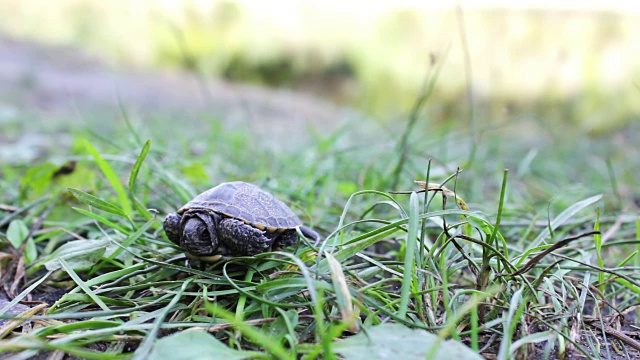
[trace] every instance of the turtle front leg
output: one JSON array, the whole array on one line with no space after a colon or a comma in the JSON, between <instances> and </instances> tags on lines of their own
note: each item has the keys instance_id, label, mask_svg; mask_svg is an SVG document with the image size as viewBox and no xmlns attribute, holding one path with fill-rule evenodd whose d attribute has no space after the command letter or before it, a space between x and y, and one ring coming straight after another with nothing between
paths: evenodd
<instances>
[{"instance_id":1,"label":"turtle front leg","mask_svg":"<svg viewBox=\"0 0 640 360\"><path fill-rule=\"evenodd\" d=\"M180 228L181 216L176 213L170 213L165 219L163 223L163 227L168 238L176 245L180 246Z\"/></svg>"},{"instance_id":2,"label":"turtle front leg","mask_svg":"<svg viewBox=\"0 0 640 360\"><path fill-rule=\"evenodd\" d=\"M239 220L227 218L220 221L218 225L218 234L221 245L227 251L220 254L225 255L236 256L253 255L269 251L273 242L273 237L265 236L265 231L260 230L249 225Z\"/></svg>"}]
</instances>

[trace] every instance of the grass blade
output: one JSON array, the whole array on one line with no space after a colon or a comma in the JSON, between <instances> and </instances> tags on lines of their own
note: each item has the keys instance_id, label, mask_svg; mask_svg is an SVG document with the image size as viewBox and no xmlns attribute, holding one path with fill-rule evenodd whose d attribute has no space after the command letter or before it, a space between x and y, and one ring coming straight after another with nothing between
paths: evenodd
<instances>
[{"instance_id":1,"label":"grass blade","mask_svg":"<svg viewBox=\"0 0 640 360\"><path fill-rule=\"evenodd\" d=\"M182 297L184 292L189 284L191 283L192 279L187 279L182 285L180 289L156 319L151 330L147 334L147 335L136 351L135 351L133 359L137 360L142 359L146 359L150 354L159 331L163 321L169 313L171 309L175 306Z\"/></svg>"},{"instance_id":2,"label":"grass blade","mask_svg":"<svg viewBox=\"0 0 640 360\"><path fill-rule=\"evenodd\" d=\"M501 221L503 211L505 195L506 191L506 186L508 179L509 170L505 169L503 176L502 186L501 187L500 198L497 216L495 225L489 239L489 245L493 245L496 238ZM508 252L506 244L504 245L505 256L508 257Z\"/></svg>"},{"instance_id":3,"label":"grass blade","mask_svg":"<svg viewBox=\"0 0 640 360\"><path fill-rule=\"evenodd\" d=\"M403 276L401 290L401 295L398 313L398 317L405 319L408 310L412 281L414 280L415 270L415 264L414 259L419 220L419 207L418 196L416 192L412 192L410 196L409 215L409 226L405 248L405 256Z\"/></svg>"},{"instance_id":4,"label":"grass blade","mask_svg":"<svg viewBox=\"0 0 640 360\"><path fill-rule=\"evenodd\" d=\"M77 285L101 308L105 311L111 311L108 307L86 284L83 280L81 280L79 276L71 269L63 258L59 258L59 261L64 270L65 270Z\"/></svg>"},{"instance_id":5,"label":"grass blade","mask_svg":"<svg viewBox=\"0 0 640 360\"><path fill-rule=\"evenodd\" d=\"M116 193L120 204L125 214L129 215L133 213L133 209L127 193L116 173L113 169L102 157L99 153L88 141L84 141L84 145L87 150L92 156Z\"/></svg>"},{"instance_id":6,"label":"grass blade","mask_svg":"<svg viewBox=\"0 0 640 360\"><path fill-rule=\"evenodd\" d=\"M11 301L2 308L0 310L0 319L3 314L17 304L22 300L30 293L50 276L53 273L51 272L46 273L42 278L35 282L17 296Z\"/></svg>"},{"instance_id":7,"label":"grass blade","mask_svg":"<svg viewBox=\"0 0 640 360\"><path fill-rule=\"evenodd\" d=\"M600 209L598 206L596 216L596 220L594 224L594 231L597 232L594 236L595 245L596 251L597 263L599 267L604 268L604 261L602 255L602 236L600 232ZM598 272L598 281L601 285L600 284L599 289L604 295L606 286L605 281L605 272Z\"/></svg>"},{"instance_id":8,"label":"grass blade","mask_svg":"<svg viewBox=\"0 0 640 360\"><path fill-rule=\"evenodd\" d=\"M151 140L147 140L135 162L130 174L128 185L130 194L134 193L135 188L135 182L137 178L140 169L150 149L151 144Z\"/></svg>"},{"instance_id":9,"label":"grass blade","mask_svg":"<svg viewBox=\"0 0 640 360\"><path fill-rule=\"evenodd\" d=\"M20 208L16 211L0 219L0 228L3 227L14 219L25 213L30 209L50 199L52 197L47 195L36 200Z\"/></svg>"},{"instance_id":10,"label":"grass blade","mask_svg":"<svg viewBox=\"0 0 640 360\"><path fill-rule=\"evenodd\" d=\"M523 289L518 289L512 296L503 326L504 332L503 338L500 343L499 354L498 352L497 358L501 360L506 360L511 358L512 340L515 333L515 329L519 321L526 304L526 299L522 298Z\"/></svg>"},{"instance_id":11,"label":"grass blade","mask_svg":"<svg viewBox=\"0 0 640 360\"><path fill-rule=\"evenodd\" d=\"M76 199L88 205L121 217L128 218L126 213L121 209L117 206L113 204L81 190L69 187L68 191L72 193Z\"/></svg>"},{"instance_id":12,"label":"grass blade","mask_svg":"<svg viewBox=\"0 0 640 360\"><path fill-rule=\"evenodd\" d=\"M74 210L95 220L109 227L117 230L124 234L128 235L131 231L113 222L108 220L101 216L90 212L84 209L73 207Z\"/></svg>"},{"instance_id":13,"label":"grass blade","mask_svg":"<svg viewBox=\"0 0 640 360\"><path fill-rule=\"evenodd\" d=\"M341 265L332 255L327 252L325 255L328 261L331 272L331 277L336 297L337 302L341 315L343 323L348 327L350 331L354 333L358 330L350 291Z\"/></svg>"},{"instance_id":14,"label":"grass blade","mask_svg":"<svg viewBox=\"0 0 640 360\"><path fill-rule=\"evenodd\" d=\"M538 235L528 247L536 247L542 242L550 236L552 230L556 229L567 221L580 211L593 204L600 200L602 197L601 193L600 195L593 196L578 202L572 205L566 209L550 222L549 226Z\"/></svg>"},{"instance_id":15,"label":"grass blade","mask_svg":"<svg viewBox=\"0 0 640 360\"><path fill-rule=\"evenodd\" d=\"M203 297L206 310L213 315L219 317L232 324L238 330L262 348L272 354L273 357L277 359L291 359L293 358L289 352L279 343L273 341L271 337L264 333L260 330L246 323L237 321L234 314L217 305L219 304L210 303L205 293Z\"/></svg>"},{"instance_id":16,"label":"grass blade","mask_svg":"<svg viewBox=\"0 0 640 360\"><path fill-rule=\"evenodd\" d=\"M145 223L133 233L128 236L122 243L122 247L119 247L108 257L104 261L108 262L114 259L124 250L123 247L127 248L142 236L155 222L155 220L150 220Z\"/></svg>"}]
</instances>

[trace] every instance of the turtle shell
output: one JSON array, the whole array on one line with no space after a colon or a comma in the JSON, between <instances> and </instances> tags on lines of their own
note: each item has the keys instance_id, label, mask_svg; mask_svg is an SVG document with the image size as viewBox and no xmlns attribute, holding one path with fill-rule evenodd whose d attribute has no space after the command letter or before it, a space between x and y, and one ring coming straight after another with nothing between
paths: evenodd
<instances>
[{"instance_id":1,"label":"turtle shell","mask_svg":"<svg viewBox=\"0 0 640 360\"><path fill-rule=\"evenodd\" d=\"M238 181L223 183L200 194L181 208L177 213L181 214L186 211L201 209L215 212L231 218L238 219L259 229L271 232L293 229L302 225L301 221L287 205L259 187L249 183Z\"/></svg>"}]
</instances>

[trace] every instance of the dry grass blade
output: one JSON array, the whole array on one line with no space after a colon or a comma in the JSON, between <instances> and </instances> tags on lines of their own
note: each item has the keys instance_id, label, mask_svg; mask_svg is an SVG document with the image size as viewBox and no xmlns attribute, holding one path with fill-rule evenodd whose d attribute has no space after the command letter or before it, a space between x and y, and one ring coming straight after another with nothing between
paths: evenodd
<instances>
[{"instance_id":1,"label":"dry grass blade","mask_svg":"<svg viewBox=\"0 0 640 360\"><path fill-rule=\"evenodd\" d=\"M20 210L20 208L18 207L4 204L0 204L0 209L1 211L10 212L16 212Z\"/></svg>"},{"instance_id":2,"label":"dry grass blade","mask_svg":"<svg viewBox=\"0 0 640 360\"><path fill-rule=\"evenodd\" d=\"M342 318L343 323L347 326L350 332L355 333L360 329L357 323L349 287L340 263L329 253L325 251L325 256L328 260L331 273L331 277L337 298L338 305Z\"/></svg>"},{"instance_id":3,"label":"dry grass blade","mask_svg":"<svg viewBox=\"0 0 640 360\"><path fill-rule=\"evenodd\" d=\"M414 182L420 187L428 191L438 192L442 192L443 196L448 197L453 197L456 201L460 208L464 210L470 210L466 203L456 192L449 189L441 184L435 183L428 183L421 181L415 180ZM458 170L458 171L455 175L459 174L462 170Z\"/></svg>"},{"instance_id":4,"label":"dry grass blade","mask_svg":"<svg viewBox=\"0 0 640 360\"><path fill-rule=\"evenodd\" d=\"M18 327L29 318L34 315L48 307L48 304L40 304L23 312L17 315L15 319L8 321L5 325L0 328L0 339L4 338L12 331Z\"/></svg>"}]
</instances>

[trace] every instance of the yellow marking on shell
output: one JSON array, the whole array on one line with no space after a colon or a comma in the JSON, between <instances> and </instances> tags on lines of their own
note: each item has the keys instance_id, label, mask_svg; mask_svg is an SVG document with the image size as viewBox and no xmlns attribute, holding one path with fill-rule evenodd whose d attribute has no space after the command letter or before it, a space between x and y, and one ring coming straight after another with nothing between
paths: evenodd
<instances>
[{"instance_id":1,"label":"yellow marking on shell","mask_svg":"<svg viewBox=\"0 0 640 360\"><path fill-rule=\"evenodd\" d=\"M253 224L254 227L260 230L265 230L265 226L260 225L256 224Z\"/></svg>"},{"instance_id":2,"label":"yellow marking on shell","mask_svg":"<svg viewBox=\"0 0 640 360\"><path fill-rule=\"evenodd\" d=\"M280 233L282 233L286 231L288 229L284 228L279 228L276 230Z\"/></svg>"},{"instance_id":3,"label":"yellow marking on shell","mask_svg":"<svg viewBox=\"0 0 640 360\"><path fill-rule=\"evenodd\" d=\"M191 254L187 252L186 254L185 252L186 257L192 260L202 261L212 263L214 263L218 261L222 258L222 255L218 254L217 255L199 256Z\"/></svg>"},{"instance_id":4,"label":"yellow marking on shell","mask_svg":"<svg viewBox=\"0 0 640 360\"><path fill-rule=\"evenodd\" d=\"M272 233L277 231L278 229L279 228L271 227L267 227L267 232L268 232Z\"/></svg>"}]
</instances>

